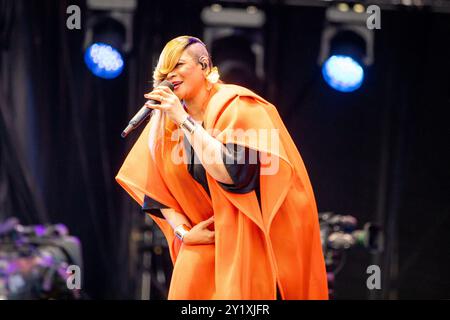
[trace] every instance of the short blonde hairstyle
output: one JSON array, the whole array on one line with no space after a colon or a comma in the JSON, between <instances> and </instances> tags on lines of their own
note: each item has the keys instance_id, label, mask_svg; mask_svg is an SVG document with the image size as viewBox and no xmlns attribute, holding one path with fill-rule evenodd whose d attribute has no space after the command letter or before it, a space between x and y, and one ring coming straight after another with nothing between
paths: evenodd
<instances>
[{"instance_id":1,"label":"short blonde hairstyle","mask_svg":"<svg viewBox=\"0 0 450 320\"><path fill-rule=\"evenodd\" d=\"M153 86L156 88L167 76L175 67L184 51L191 45L197 43L201 44L205 49L205 53L208 59L209 67L212 67L212 61L204 43L198 38L190 36L180 36L169 41L165 46L161 53L156 67L153 73ZM155 124L150 128L149 137L149 144L152 156L154 156L157 141L161 139L162 146L160 151L164 151L164 141L166 129L166 125L175 129L176 125L168 121L168 117L160 110L153 110L153 115L151 119ZM198 60L201 56L193 56L194 59Z\"/></svg>"},{"instance_id":2,"label":"short blonde hairstyle","mask_svg":"<svg viewBox=\"0 0 450 320\"><path fill-rule=\"evenodd\" d=\"M153 73L153 79L154 87L157 87L167 76L175 67L184 51L191 45L195 43L199 43L205 47L205 51L207 52L205 44L199 39L195 37L189 36L180 36L169 41L165 46L161 53L159 58L158 63ZM211 59L208 53L208 57L209 67L213 66L212 65ZM200 57L193 57L198 59Z\"/></svg>"}]
</instances>

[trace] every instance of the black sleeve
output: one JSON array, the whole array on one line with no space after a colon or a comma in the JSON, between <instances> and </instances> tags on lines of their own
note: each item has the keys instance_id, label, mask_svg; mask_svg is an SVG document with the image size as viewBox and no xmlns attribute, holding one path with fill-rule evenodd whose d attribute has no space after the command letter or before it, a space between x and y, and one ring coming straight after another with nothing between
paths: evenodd
<instances>
[{"instance_id":1,"label":"black sleeve","mask_svg":"<svg viewBox=\"0 0 450 320\"><path fill-rule=\"evenodd\" d=\"M145 195L144 198L144 202L142 207L142 211L146 213L150 213L158 217L163 218L165 217L162 214L160 209L165 208L169 208L163 204L160 203L152 198Z\"/></svg>"},{"instance_id":2,"label":"black sleeve","mask_svg":"<svg viewBox=\"0 0 450 320\"><path fill-rule=\"evenodd\" d=\"M235 144L225 144L226 149L223 153L223 160L226 168L234 184L227 184L218 182L222 188L230 192L242 194L250 192L259 188L259 177L260 167L258 151L242 146Z\"/></svg>"}]
</instances>

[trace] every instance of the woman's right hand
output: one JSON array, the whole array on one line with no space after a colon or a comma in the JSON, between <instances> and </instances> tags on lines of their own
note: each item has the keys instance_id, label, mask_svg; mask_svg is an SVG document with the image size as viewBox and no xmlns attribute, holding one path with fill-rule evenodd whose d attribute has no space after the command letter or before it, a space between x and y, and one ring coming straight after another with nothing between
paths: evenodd
<instances>
[{"instance_id":1,"label":"woman's right hand","mask_svg":"<svg viewBox=\"0 0 450 320\"><path fill-rule=\"evenodd\" d=\"M211 244L215 243L215 232L208 229L208 226L214 222L214 215L212 217L197 224L183 237L183 243L187 245L194 245Z\"/></svg>"}]
</instances>

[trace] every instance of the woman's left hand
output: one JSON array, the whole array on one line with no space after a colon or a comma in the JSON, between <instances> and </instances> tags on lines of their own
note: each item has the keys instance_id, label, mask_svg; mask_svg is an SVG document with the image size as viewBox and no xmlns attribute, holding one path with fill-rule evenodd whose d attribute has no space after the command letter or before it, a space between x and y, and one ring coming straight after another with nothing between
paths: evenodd
<instances>
[{"instance_id":1,"label":"woman's left hand","mask_svg":"<svg viewBox=\"0 0 450 320\"><path fill-rule=\"evenodd\" d=\"M184 109L179 99L173 92L171 89L165 86L161 86L156 88L151 92L144 95L145 98L154 100L162 102L158 105L152 104L148 100L145 105L147 108L154 109L158 109L166 112L170 119L179 125L185 120L188 114Z\"/></svg>"},{"instance_id":2,"label":"woman's left hand","mask_svg":"<svg viewBox=\"0 0 450 320\"><path fill-rule=\"evenodd\" d=\"M200 222L194 226L191 230L187 232L183 238L183 243L187 245L198 245L211 244L215 243L215 231L209 230L208 226L214 223L214 216L212 216L208 219Z\"/></svg>"}]
</instances>

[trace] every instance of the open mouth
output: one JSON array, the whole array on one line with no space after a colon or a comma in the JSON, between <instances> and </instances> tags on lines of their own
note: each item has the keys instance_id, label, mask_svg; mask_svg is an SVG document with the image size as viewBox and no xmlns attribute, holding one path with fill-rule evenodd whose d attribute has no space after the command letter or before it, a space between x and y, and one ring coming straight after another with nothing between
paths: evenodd
<instances>
[{"instance_id":1,"label":"open mouth","mask_svg":"<svg viewBox=\"0 0 450 320\"><path fill-rule=\"evenodd\" d=\"M175 90L182 84L182 81L176 81L172 83L174 87L174 91Z\"/></svg>"}]
</instances>

